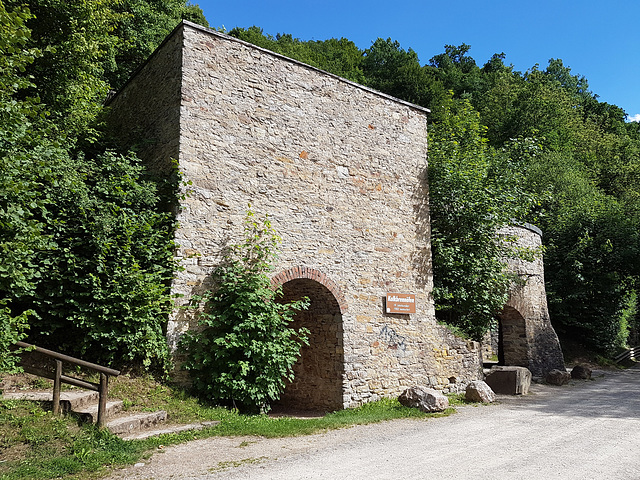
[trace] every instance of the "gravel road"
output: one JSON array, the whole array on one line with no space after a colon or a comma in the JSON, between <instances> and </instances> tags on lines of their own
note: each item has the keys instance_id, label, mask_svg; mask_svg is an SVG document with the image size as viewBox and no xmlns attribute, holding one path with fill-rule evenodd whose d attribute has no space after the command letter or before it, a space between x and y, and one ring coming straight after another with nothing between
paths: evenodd
<instances>
[{"instance_id":1,"label":"gravel road","mask_svg":"<svg viewBox=\"0 0 640 480\"><path fill-rule=\"evenodd\" d=\"M450 417L424 420L403 420L350 428L306 437L279 439L265 439L253 437L213 438L167 448L156 454L143 466L132 467L113 473L110 480L250 479L255 480L334 479L366 480L408 478L425 479L580 479L640 479L640 367L628 370L612 372L595 371L592 381L572 381L570 385L561 387L533 384L529 395L521 397L498 396L498 403L488 406L466 406Z\"/></svg>"}]
</instances>

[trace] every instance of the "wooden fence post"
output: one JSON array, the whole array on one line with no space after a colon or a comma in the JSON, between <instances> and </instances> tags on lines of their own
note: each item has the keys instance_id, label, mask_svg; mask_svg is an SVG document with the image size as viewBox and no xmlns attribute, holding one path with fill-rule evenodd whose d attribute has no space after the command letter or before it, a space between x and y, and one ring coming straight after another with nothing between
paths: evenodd
<instances>
[{"instance_id":1,"label":"wooden fence post","mask_svg":"<svg viewBox=\"0 0 640 480\"><path fill-rule=\"evenodd\" d=\"M98 427L103 428L105 421L106 409L108 386L108 376L104 373L100 373L99 401L98 415L98 419L97 423Z\"/></svg>"},{"instance_id":2,"label":"wooden fence post","mask_svg":"<svg viewBox=\"0 0 640 480\"><path fill-rule=\"evenodd\" d=\"M62 365L62 361L57 359L56 360L56 365L54 381L53 396L53 414L57 416L60 412L60 395L61 387Z\"/></svg>"}]
</instances>

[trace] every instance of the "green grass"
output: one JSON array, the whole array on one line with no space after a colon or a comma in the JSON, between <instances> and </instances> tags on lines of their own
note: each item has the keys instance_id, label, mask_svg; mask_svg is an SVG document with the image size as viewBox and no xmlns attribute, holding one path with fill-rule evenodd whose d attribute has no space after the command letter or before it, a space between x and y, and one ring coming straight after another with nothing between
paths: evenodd
<instances>
[{"instance_id":1,"label":"green grass","mask_svg":"<svg viewBox=\"0 0 640 480\"><path fill-rule=\"evenodd\" d=\"M73 478L74 474L96 472L102 470L104 465L123 465L133 462L145 453L145 449L131 442L125 442L107 432L91 427L82 427L71 417L57 417L39 406L29 402L15 401L2 401L0 407L0 480L25 479Z\"/></svg>"},{"instance_id":2,"label":"green grass","mask_svg":"<svg viewBox=\"0 0 640 480\"><path fill-rule=\"evenodd\" d=\"M203 404L182 390L157 383L150 377L134 378L122 377L113 382L109 397L127 399L127 408L132 411L165 409L172 423L191 423L208 420L220 420L219 424L202 430L163 435L143 440L125 441L103 430L88 426L80 426L72 416L54 416L37 403L18 401L0 401L0 480L51 479L60 478L85 480L105 475L113 468L133 464L148 457L160 447L213 436L244 436L283 437L305 435L355 425L372 423L402 418L424 419L452 414L454 407L440 414L425 414L415 409L403 407L394 399L385 399L352 409L331 413L321 417L308 419L288 418L275 418L264 415L246 416L227 409ZM450 402L453 407L463 402L460 396L450 396Z\"/></svg>"}]
</instances>

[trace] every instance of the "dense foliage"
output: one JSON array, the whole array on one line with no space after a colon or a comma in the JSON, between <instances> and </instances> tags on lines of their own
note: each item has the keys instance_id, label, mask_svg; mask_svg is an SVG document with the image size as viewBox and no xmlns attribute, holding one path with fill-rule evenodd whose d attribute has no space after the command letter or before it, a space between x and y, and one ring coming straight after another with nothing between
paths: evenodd
<instances>
[{"instance_id":1,"label":"dense foliage","mask_svg":"<svg viewBox=\"0 0 640 480\"><path fill-rule=\"evenodd\" d=\"M435 279L434 295L439 319L470 337L480 340L492 323L495 313L500 311L507 301L509 288L514 280L505 268L504 259L533 252L519 252L513 244L514 239L496 235L499 229L526 215L533 204L533 197L525 189L526 160L536 152L536 147L526 140L510 142L509 150L496 151L488 146L478 114L467 101L454 102L450 99L442 115L442 121L432 126L430 137L429 195L432 224L433 269Z\"/></svg>"},{"instance_id":2,"label":"dense foliage","mask_svg":"<svg viewBox=\"0 0 640 480\"><path fill-rule=\"evenodd\" d=\"M245 220L244 239L242 243L230 246L225 258L213 273L213 289L195 299L205 309L198 313L199 330L185 333L180 344L189 357L183 366L191 373L193 389L207 400L227 402L244 411L256 412L268 410L270 403L280 398L287 381L293 380L293 366L299 356L302 345L307 344L307 330L303 328L296 331L290 325L296 312L308 308L308 300L303 300L287 303L277 301L282 295L281 287L273 289L268 274L276 258L279 240L268 219L258 220L250 209Z\"/></svg>"},{"instance_id":3,"label":"dense foliage","mask_svg":"<svg viewBox=\"0 0 640 480\"><path fill-rule=\"evenodd\" d=\"M35 251L49 249L49 240L42 234L43 225L37 214L43 207L43 201L39 199L37 192L39 186L30 169L32 154L23 145L33 134L29 128L31 118L41 114L37 99L28 97L14 98L20 90L31 86L31 80L21 75L40 52L27 46L30 38L30 31L24 24L32 17L24 7L8 12L0 2L0 173L0 272L0 371L13 371L16 367L16 358L8 352L14 343L25 338L28 327L28 316L33 313L28 309L17 307L11 303L17 297L33 292L35 284L40 275L36 268Z\"/></svg>"},{"instance_id":4,"label":"dense foliage","mask_svg":"<svg viewBox=\"0 0 640 480\"><path fill-rule=\"evenodd\" d=\"M151 178L133 153L114 151L103 133L100 116L107 93L121 78L126 78L183 16L197 20L202 16L199 8L177 0L154 1L52 0L5 0L0 6L0 214L0 370L13 369L15 358L8 354L8 346L28 335L29 341L90 360L117 366L129 365L165 371L168 366L168 351L163 332L171 305L168 284L175 267L172 258L173 218L160 207L168 202L159 192L170 191L163 180ZM147 30L138 33L130 26L142 22ZM135 42L137 33L145 35L144 41Z\"/></svg>"}]
</instances>

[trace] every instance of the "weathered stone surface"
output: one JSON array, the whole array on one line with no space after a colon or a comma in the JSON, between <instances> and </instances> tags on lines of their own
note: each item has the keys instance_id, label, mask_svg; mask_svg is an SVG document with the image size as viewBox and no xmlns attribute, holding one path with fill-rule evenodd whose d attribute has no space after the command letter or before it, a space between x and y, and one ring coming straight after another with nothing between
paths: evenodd
<instances>
[{"instance_id":1,"label":"weathered stone surface","mask_svg":"<svg viewBox=\"0 0 640 480\"><path fill-rule=\"evenodd\" d=\"M440 392L433 389L420 386L414 386L407 389L398 397L398 401L404 406L408 407L417 408L426 413L439 412L443 411L449 407L449 402L447 397Z\"/></svg>"},{"instance_id":2,"label":"weathered stone surface","mask_svg":"<svg viewBox=\"0 0 640 480\"><path fill-rule=\"evenodd\" d=\"M134 432L138 432L142 430L149 430L166 421L167 417L166 411L157 411L155 412L147 412L136 414L114 419L110 421L106 424L106 428L114 434L119 435L130 435Z\"/></svg>"},{"instance_id":3,"label":"weathered stone surface","mask_svg":"<svg viewBox=\"0 0 640 480\"><path fill-rule=\"evenodd\" d=\"M525 395L528 393L532 376L530 371L526 367L508 366L493 366L485 380L485 381L494 392L499 394L518 395Z\"/></svg>"},{"instance_id":4,"label":"weathered stone surface","mask_svg":"<svg viewBox=\"0 0 640 480\"><path fill-rule=\"evenodd\" d=\"M125 147L140 146L139 155L155 173L170 175L175 158L183 177L185 195L177 209L177 257L184 269L177 272L171 288L184 304L211 285L210 274L220 261L225 245L241 240L244 212L250 202L258 213L267 213L283 241L273 280L292 299L309 290L313 308L295 321L311 330L311 343L296 366L296 381L288 386L284 398L300 407L335 408L355 406L385 396L397 396L404 385L416 382L446 392L459 392L481 375L480 345L464 341L436 323L433 305L427 175L426 110L214 31L186 22L178 27L111 102L111 125ZM515 289L502 321L509 364L525 365L538 374L563 366L558 342L548 319L542 271L542 257L511 266L527 282ZM382 311L382 299L387 292L415 293L416 314L390 315ZM177 307L166 326L169 345L174 350L181 335L197 323L192 312ZM541 238L531 229L514 227L524 246L538 246Z\"/></svg>"},{"instance_id":5,"label":"weathered stone surface","mask_svg":"<svg viewBox=\"0 0 640 480\"><path fill-rule=\"evenodd\" d=\"M575 365L571 372L571 378L576 379L581 379L586 380L591 379L592 374L592 370L588 366L582 365Z\"/></svg>"},{"instance_id":6,"label":"weathered stone surface","mask_svg":"<svg viewBox=\"0 0 640 480\"><path fill-rule=\"evenodd\" d=\"M268 214L282 241L279 258L274 270L273 283L281 285L288 299L308 293L313 307L296 317L297 324L311 329L311 341L295 368L296 380L286 388L284 399L299 408L337 409L400 394L404 386L416 383L445 392L458 392L482 375L479 344L458 338L435 321L430 245L430 224L427 196L427 119L425 110L222 34L184 22L110 102L112 126L126 146L141 145L140 156L156 173L171 172L171 159L177 159L183 180L191 183L177 211L177 257L184 269L176 273L171 288L182 304L211 286L211 273L219 263L225 246L242 240L244 216L249 202L257 214ZM385 314L381 303L387 292L415 293L417 313L409 315ZM182 334L197 323L192 311L176 308L167 325L168 342L173 349Z\"/></svg>"},{"instance_id":7,"label":"weathered stone surface","mask_svg":"<svg viewBox=\"0 0 640 480\"><path fill-rule=\"evenodd\" d=\"M564 360L557 335L551 324L547 303L544 279L543 255L539 254L531 261L509 258L508 263L510 272L515 273L521 281L512 286L507 304L499 315L502 332L502 345L500 363L505 365L526 366L535 376L544 376L552 369L565 370ZM516 245L521 248L540 249L542 242L541 232L532 225L511 226L499 230L500 236L516 239Z\"/></svg>"},{"instance_id":8,"label":"weathered stone surface","mask_svg":"<svg viewBox=\"0 0 640 480\"><path fill-rule=\"evenodd\" d=\"M485 381L478 380L470 383L467 387L465 393L465 399L468 401L475 402L490 403L494 402L496 397L494 392Z\"/></svg>"},{"instance_id":9,"label":"weathered stone surface","mask_svg":"<svg viewBox=\"0 0 640 480\"><path fill-rule=\"evenodd\" d=\"M570 381L571 377L570 373L566 371L563 371L555 369L547 373L545 377L545 381L550 384L559 386L566 385Z\"/></svg>"}]
</instances>

